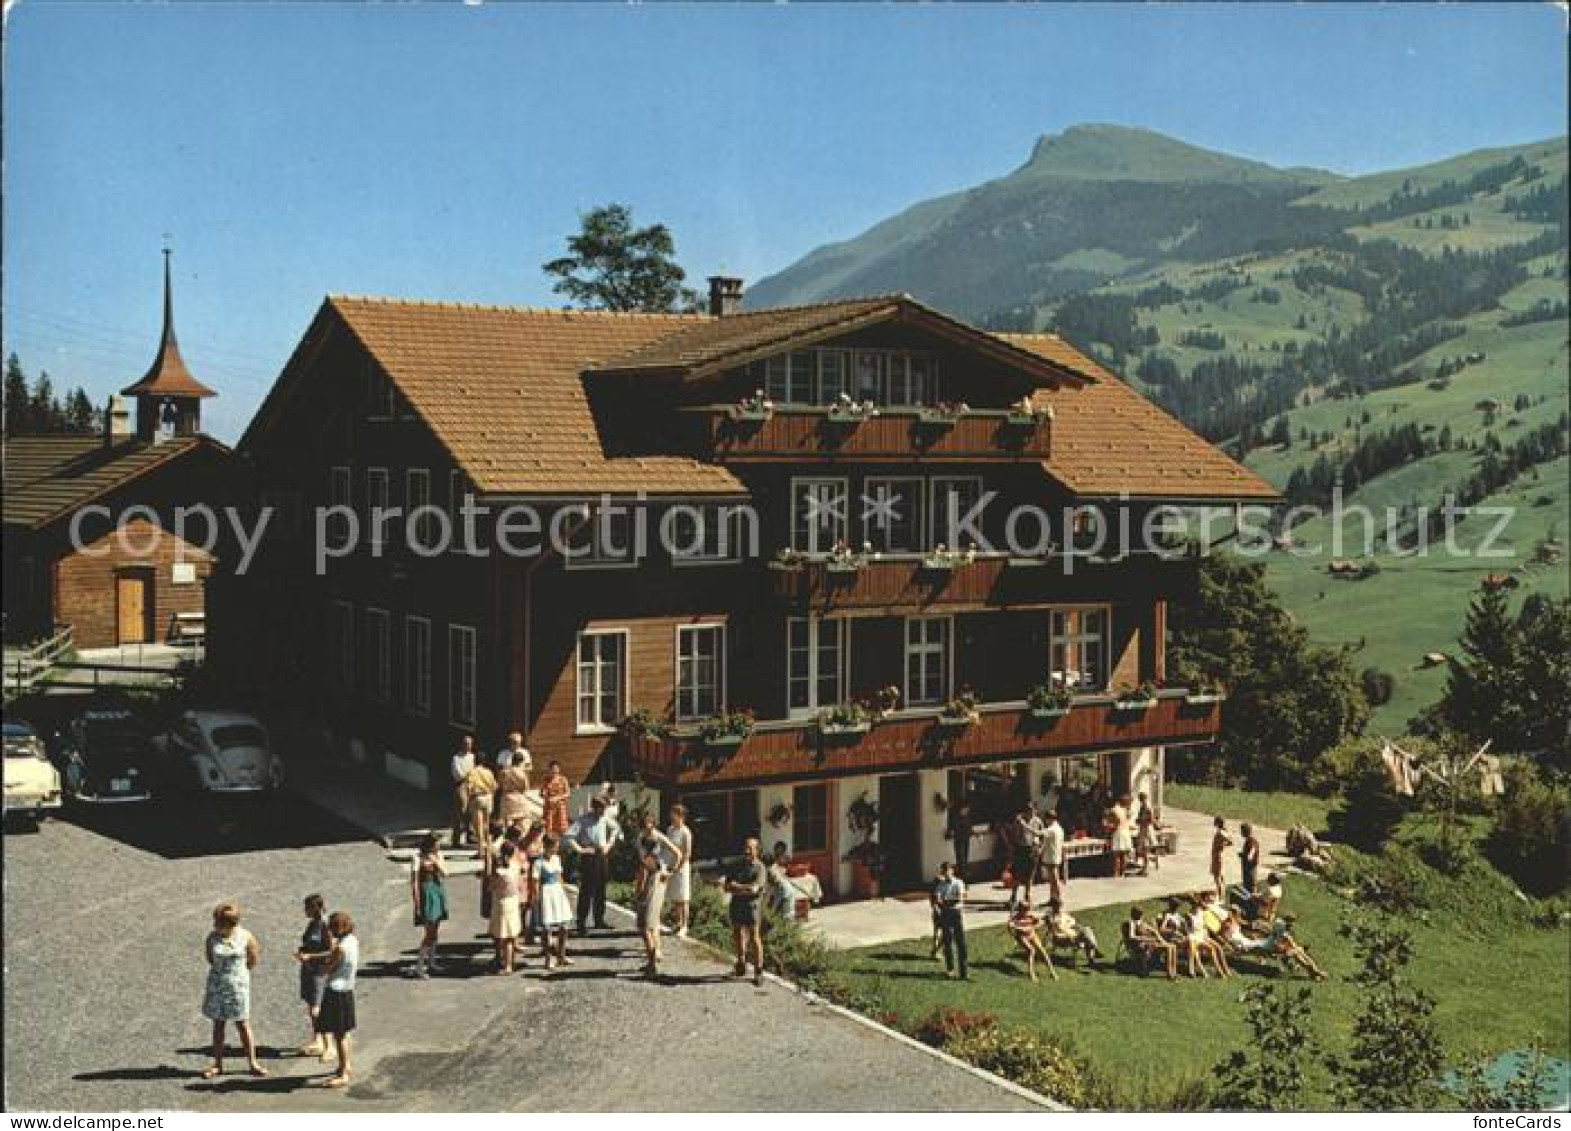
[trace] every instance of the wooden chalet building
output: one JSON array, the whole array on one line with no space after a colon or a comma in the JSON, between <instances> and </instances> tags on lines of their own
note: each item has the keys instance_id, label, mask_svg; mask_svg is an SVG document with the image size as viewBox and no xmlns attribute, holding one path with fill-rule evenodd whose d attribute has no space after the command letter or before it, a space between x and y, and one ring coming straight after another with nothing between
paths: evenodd
<instances>
[{"instance_id":1,"label":"wooden chalet building","mask_svg":"<svg viewBox=\"0 0 1571 1131\"><path fill-rule=\"evenodd\" d=\"M701 858L731 851L745 832L783 842L835 892L850 886L848 807L862 794L879 805L895 883L917 879L949 855L941 805L967 791L981 819L1012 790L1039 795L1046 774L1160 795L1164 746L1213 740L1218 708L1166 687L1143 710L1117 707L1117 692L1163 681L1166 602L1194 582L1196 560L1138 553L1065 563L1058 551L955 553L954 519L992 491L980 528L1001 547L1011 507L1101 507L1104 522L1162 505L1271 501L1274 491L1056 336L987 334L902 295L739 313L740 281L713 280L709 315L684 316L541 310L329 297L239 446L270 504L291 517L246 577L226 578L211 653L255 679L315 696L337 734L426 767L438 783L460 732L473 731L488 750L512 727L525 731L537 765L558 758L571 779L640 780L696 814ZM313 569L311 508L435 505L455 516L466 499L493 509L525 503L576 532L566 553L416 553L399 529ZM876 722L826 734L823 711L895 687L898 701ZM1075 704L1059 717L1037 717L1025 700L1054 672L1075 686ZM742 741L705 742L702 720L746 709L756 720ZM954 726L939 716L964 687L979 701L973 718ZM664 519L682 550L668 553L656 533ZM874 416L843 408L844 398L878 405ZM741 406L760 389L772 404L762 412ZM628 538L642 518L650 533L642 549ZM646 730L625 725L632 714L658 724Z\"/></svg>"},{"instance_id":2,"label":"wooden chalet building","mask_svg":"<svg viewBox=\"0 0 1571 1131\"><path fill-rule=\"evenodd\" d=\"M72 646L83 649L162 641L199 632L205 607L205 583L213 562L206 525L196 521L186 527L187 539L177 534L176 509L202 502L218 508L229 501L231 461L230 449L200 432L200 401L216 394L192 376L182 358L175 335L168 261L165 257L163 328L158 353L146 375L109 402L101 434L9 436L3 442L4 607L6 643L30 643L70 629ZM129 517L122 534L113 530L122 515ZM135 422L122 396L134 402Z\"/></svg>"}]
</instances>

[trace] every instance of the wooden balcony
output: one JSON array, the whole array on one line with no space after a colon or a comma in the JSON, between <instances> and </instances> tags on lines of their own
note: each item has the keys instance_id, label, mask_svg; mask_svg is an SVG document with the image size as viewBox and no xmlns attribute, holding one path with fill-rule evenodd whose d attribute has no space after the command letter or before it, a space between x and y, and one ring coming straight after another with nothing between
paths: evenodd
<instances>
[{"instance_id":1,"label":"wooden balcony","mask_svg":"<svg viewBox=\"0 0 1571 1131\"><path fill-rule=\"evenodd\" d=\"M678 735L666 738L630 737L628 741L635 772L652 785L685 789L731 788L764 782L803 780L863 774L893 773L1139 747L1207 744L1216 738L1221 711L1217 702L1186 704L1184 691L1167 689L1145 710L1121 710L1110 695L1078 699L1066 716L1036 719L1022 702L983 705L978 721L962 726L944 725L933 710L901 712L875 723L866 734L822 736L815 721L762 722L739 746L711 749L695 736Z\"/></svg>"},{"instance_id":2,"label":"wooden balcony","mask_svg":"<svg viewBox=\"0 0 1571 1131\"><path fill-rule=\"evenodd\" d=\"M864 462L1005 461L1042 461L1050 455L1051 416L1023 420L1004 409L973 409L951 419L934 419L916 408L882 408L877 415L858 420L837 420L827 407L778 408L759 419L740 419L727 407L703 408L708 417L709 457L721 462L822 462L840 460Z\"/></svg>"},{"instance_id":3,"label":"wooden balcony","mask_svg":"<svg viewBox=\"0 0 1571 1131\"><path fill-rule=\"evenodd\" d=\"M1133 590L1171 597L1191 588L1196 571L1195 558L1164 558L1143 553L1109 561L1080 557L1069 563L1060 557L1021 559L992 553L937 569L922 555L868 556L855 568L833 566L825 557L803 559L790 568L771 563L769 570L776 596L795 613L806 611L822 615L838 611L880 611L902 613L936 607L947 609L1027 607L1063 601L1075 597Z\"/></svg>"}]
</instances>

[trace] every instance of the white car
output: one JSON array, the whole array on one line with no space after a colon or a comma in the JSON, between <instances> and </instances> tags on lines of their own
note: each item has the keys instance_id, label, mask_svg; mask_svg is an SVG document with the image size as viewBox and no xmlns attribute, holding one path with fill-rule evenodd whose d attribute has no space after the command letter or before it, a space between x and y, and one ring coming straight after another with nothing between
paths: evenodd
<instances>
[{"instance_id":1,"label":"white car","mask_svg":"<svg viewBox=\"0 0 1571 1131\"><path fill-rule=\"evenodd\" d=\"M26 812L40 819L46 810L60 809L62 801L61 781L57 768L47 759L43 742L29 723L8 719L3 724L4 780L4 813Z\"/></svg>"},{"instance_id":2,"label":"white car","mask_svg":"<svg viewBox=\"0 0 1571 1131\"><path fill-rule=\"evenodd\" d=\"M192 709L182 712L165 735L154 741L161 747L172 780L205 793L257 793L277 789L283 782L283 766L273 753L267 731L254 717L239 712L216 709Z\"/></svg>"}]
</instances>

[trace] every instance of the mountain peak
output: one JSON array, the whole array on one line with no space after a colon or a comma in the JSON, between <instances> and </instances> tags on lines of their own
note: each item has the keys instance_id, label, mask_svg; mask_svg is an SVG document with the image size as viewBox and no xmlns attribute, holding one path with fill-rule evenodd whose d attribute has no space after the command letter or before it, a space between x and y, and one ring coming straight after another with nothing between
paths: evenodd
<instances>
[{"instance_id":1,"label":"mountain peak","mask_svg":"<svg viewBox=\"0 0 1571 1131\"><path fill-rule=\"evenodd\" d=\"M1332 175L1314 171L1278 169L1267 164L1198 147L1146 128L1106 123L1088 123L1069 127L1060 133L1043 135L1035 144L1030 159L1015 175L1101 181L1125 180L1153 183L1194 182L1322 184L1335 179Z\"/></svg>"}]
</instances>

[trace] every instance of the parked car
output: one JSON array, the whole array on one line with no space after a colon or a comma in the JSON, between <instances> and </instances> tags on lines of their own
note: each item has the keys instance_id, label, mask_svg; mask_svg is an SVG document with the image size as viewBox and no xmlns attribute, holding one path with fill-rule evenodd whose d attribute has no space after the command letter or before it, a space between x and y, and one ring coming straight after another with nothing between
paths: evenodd
<instances>
[{"instance_id":1,"label":"parked car","mask_svg":"<svg viewBox=\"0 0 1571 1131\"><path fill-rule=\"evenodd\" d=\"M149 727L131 706L111 701L88 706L72 718L59 738L55 760L63 776L66 792L72 799L91 804L117 804L149 801L153 795L154 755Z\"/></svg>"},{"instance_id":2,"label":"parked car","mask_svg":"<svg viewBox=\"0 0 1571 1131\"><path fill-rule=\"evenodd\" d=\"M47 758L43 742L32 725L22 720L5 719L3 723L4 783L4 814L8 816L15 812L28 813L38 820L48 810L58 809L61 805L61 781L59 772Z\"/></svg>"},{"instance_id":3,"label":"parked car","mask_svg":"<svg viewBox=\"0 0 1571 1131\"><path fill-rule=\"evenodd\" d=\"M256 793L277 789L283 782L283 765L273 753L267 730L253 717L236 711L215 709L191 709L181 712L167 732L158 738L172 784L209 793Z\"/></svg>"}]
</instances>

